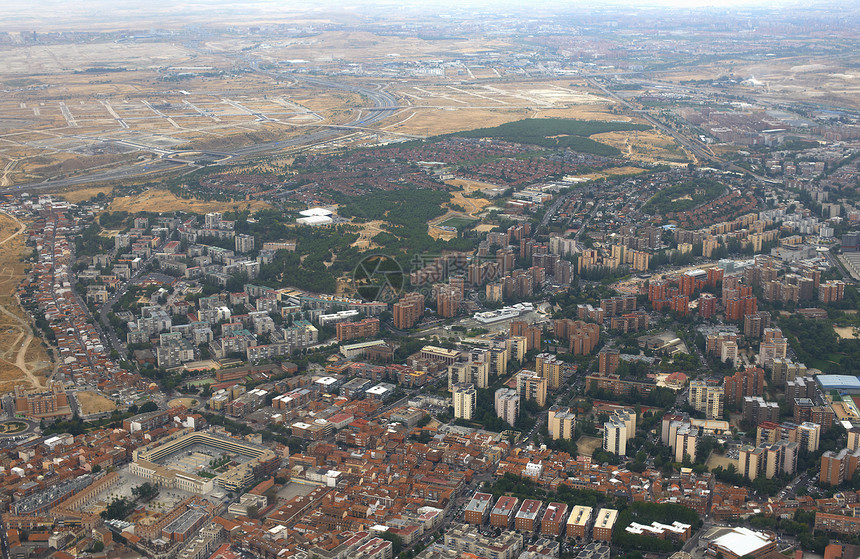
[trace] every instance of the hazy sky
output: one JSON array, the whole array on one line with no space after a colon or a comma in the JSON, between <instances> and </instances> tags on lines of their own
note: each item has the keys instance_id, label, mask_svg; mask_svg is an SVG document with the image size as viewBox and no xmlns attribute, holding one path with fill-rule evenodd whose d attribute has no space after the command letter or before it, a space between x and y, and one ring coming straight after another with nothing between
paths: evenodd
<instances>
[{"instance_id":1,"label":"hazy sky","mask_svg":"<svg viewBox=\"0 0 860 559\"><path fill-rule=\"evenodd\" d=\"M0 0L0 31L68 29L109 30L118 28L179 27L190 23L211 24L236 23L264 23L302 14L309 20L326 18L340 12L369 15L378 19L388 14L468 14L470 10L515 15L548 17L555 11L565 13L616 8L628 13L632 10L662 7L686 11L690 9L778 8L788 13L801 8L832 6L834 14L857 13L860 8L859 0L835 0L828 2L819 0L517 0Z\"/></svg>"}]
</instances>

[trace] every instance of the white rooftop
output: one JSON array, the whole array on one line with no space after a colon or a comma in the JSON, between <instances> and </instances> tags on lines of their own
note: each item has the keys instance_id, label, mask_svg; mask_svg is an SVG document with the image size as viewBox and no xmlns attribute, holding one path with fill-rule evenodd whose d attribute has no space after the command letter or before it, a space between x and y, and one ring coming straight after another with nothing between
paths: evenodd
<instances>
[{"instance_id":1,"label":"white rooftop","mask_svg":"<svg viewBox=\"0 0 860 559\"><path fill-rule=\"evenodd\" d=\"M751 554L769 544L772 540L767 534L749 529L744 527L736 527L731 531L713 540L713 543L726 549L735 555L740 557L746 555Z\"/></svg>"},{"instance_id":2,"label":"white rooftop","mask_svg":"<svg viewBox=\"0 0 860 559\"><path fill-rule=\"evenodd\" d=\"M324 208L318 207L314 207L299 212L299 214L306 217L317 216L330 216L333 212Z\"/></svg>"}]
</instances>

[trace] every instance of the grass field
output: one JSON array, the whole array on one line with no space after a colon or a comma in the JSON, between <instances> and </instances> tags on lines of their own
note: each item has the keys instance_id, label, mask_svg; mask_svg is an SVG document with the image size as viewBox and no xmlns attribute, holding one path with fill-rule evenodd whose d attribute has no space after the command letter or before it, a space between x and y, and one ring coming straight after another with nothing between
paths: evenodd
<instances>
[{"instance_id":1,"label":"grass field","mask_svg":"<svg viewBox=\"0 0 860 559\"><path fill-rule=\"evenodd\" d=\"M437 224L438 226L451 227L457 228L464 227L474 222L476 220L472 219L459 217L452 217L442 222Z\"/></svg>"},{"instance_id":2,"label":"grass field","mask_svg":"<svg viewBox=\"0 0 860 559\"><path fill-rule=\"evenodd\" d=\"M583 436L578 440L576 442L579 455L587 456L591 456L595 450L602 447L602 439L598 437Z\"/></svg>"},{"instance_id":3,"label":"grass field","mask_svg":"<svg viewBox=\"0 0 860 559\"><path fill-rule=\"evenodd\" d=\"M77 393L77 398L81 408L81 415L87 415L101 413L110 412L116 409L116 405L113 401L102 395L94 392L86 391L81 391Z\"/></svg>"},{"instance_id":4,"label":"grass field","mask_svg":"<svg viewBox=\"0 0 860 559\"><path fill-rule=\"evenodd\" d=\"M108 207L108 211L125 211L132 213L143 211L158 212L182 211L203 214L208 212L250 209L252 211L272 208L269 204L258 200L233 202L206 201L195 199L187 199L179 198L167 190L151 189L136 195L115 198Z\"/></svg>"},{"instance_id":5,"label":"grass field","mask_svg":"<svg viewBox=\"0 0 860 559\"><path fill-rule=\"evenodd\" d=\"M88 200L101 193L105 194L106 196L111 194L114 187L108 186L102 187L95 187L72 189L55 193L53 194L71 203L77 203Z\"/></svg>"}]
</instances>

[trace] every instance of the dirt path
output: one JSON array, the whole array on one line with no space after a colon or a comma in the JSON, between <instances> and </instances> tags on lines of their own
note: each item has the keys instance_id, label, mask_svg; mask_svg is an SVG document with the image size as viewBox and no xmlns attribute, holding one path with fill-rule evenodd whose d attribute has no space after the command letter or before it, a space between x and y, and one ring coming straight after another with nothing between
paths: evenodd
<instances>
[{"instance_id":1,"label":"dirt path","mask_svg":"<svg viewBox=\"0 0 860 559\"><path fill-rule=\"evenodd\" d=\"M14 365L21 370L35 387L43 387L44 385L41 379L33 373L26 361L26 353L30 344L34 338L32 331L28 323L2 306L0 306L0 311L13 319L20 324L26 335L26 339L17 352L16 359Z\"/></svg>"},{"instance_id":2,"label":"dirt path","mask_svg":"<svg viewBox=\"0 0 860 559\"><path fill-rule=\"evenodd\" d=\"M12 347L16 346L22 337L26 336L23 343L19 346L14 363L7 361L22 371L28 380L37 388L44 386L44 379L39 378L30 367L27 361L26 355L30 345L34 337L32 330L28 322L2 305L0 305L0 313L4 314L20 325L22 332L18 337ZM4 215L14 220L19 228L13 233L0 241L0 247L23 233L26 229L26 225L13 215L0 211Z\"/></svg>"}]
</instances>

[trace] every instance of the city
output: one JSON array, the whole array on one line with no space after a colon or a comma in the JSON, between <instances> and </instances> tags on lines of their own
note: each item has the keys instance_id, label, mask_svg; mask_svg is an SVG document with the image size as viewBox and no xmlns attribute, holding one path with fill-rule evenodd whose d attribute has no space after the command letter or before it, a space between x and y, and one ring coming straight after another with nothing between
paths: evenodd
<instances>
[{"instance_id":1,"label":"city","mask_svg":"<svg viewBox=\"0 0 860 559\"><path fill-rule=\"evenodd\" d=\"M361 14L337 7L212 5L211 14L195 5L172 20L163 7L97 16L73 7L65 24L43 21L15 3L1 9L0 108L0 254L5 272L0 282L0 544L3 558L314 559L563 559L857 559L860 554L860 108L855 81L860 10L835 4L775 8L513 7L504 15L487 8L402 6L397 13L370 2Z\"/></svg>"}]
</instances>

